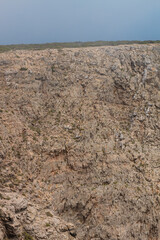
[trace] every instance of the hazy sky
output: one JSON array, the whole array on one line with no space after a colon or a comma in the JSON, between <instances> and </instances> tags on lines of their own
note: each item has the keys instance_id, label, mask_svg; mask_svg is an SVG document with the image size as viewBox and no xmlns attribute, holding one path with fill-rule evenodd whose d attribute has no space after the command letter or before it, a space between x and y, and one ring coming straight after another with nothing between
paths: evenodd
<instances>
[{"instance_id":1,"label":"hazy sky","mask_svg":"<svg viewBox=\"0 0 160 240\"><path fill-rule=\"evenodd\" d=\"M0 44L32 43L58 42L75 41L115 40L160 40L160 0L0 0Z\"/></svg>"}]
</instances>

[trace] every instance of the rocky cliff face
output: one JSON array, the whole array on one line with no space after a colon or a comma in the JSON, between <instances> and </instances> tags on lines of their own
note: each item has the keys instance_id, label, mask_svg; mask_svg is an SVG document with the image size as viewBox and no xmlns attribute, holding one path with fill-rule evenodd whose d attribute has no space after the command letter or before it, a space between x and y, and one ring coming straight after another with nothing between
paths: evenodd
<instances>
[{"instance_id":1,"label":"rocky cliff face","mask_svg":"<svg viewBox=\"0 0 160 240\"><path fill-rule=\"evenodd\" d=\"M30 240L34 239L89 240L160 240L160 118L160 45L150 45L146 46L134 45L133 46L107 47L35 51L16 51L0 54L0 239Z\"/></svg>"}]
</instances>

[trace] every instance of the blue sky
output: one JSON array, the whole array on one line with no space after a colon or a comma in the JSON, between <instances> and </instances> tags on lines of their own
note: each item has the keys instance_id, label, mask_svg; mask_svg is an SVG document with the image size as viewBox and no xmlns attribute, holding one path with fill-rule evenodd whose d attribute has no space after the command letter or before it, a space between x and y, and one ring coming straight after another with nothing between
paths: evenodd
<instances>
[{"instance_id":1,"label":"blue sky","mask_svg":"<svg viewBox=\"0 0 160 240\"><path fill-rule=\"evenodd\" d=\"M79 41L112 40L160 40L160 0L0 0L0 44L34 43L58 42Z\"/></svg>"}]
</instances>

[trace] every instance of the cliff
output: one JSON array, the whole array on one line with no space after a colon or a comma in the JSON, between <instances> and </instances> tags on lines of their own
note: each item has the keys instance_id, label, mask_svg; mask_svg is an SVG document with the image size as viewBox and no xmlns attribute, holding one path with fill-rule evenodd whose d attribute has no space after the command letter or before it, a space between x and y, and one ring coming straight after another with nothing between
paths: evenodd
<instances>
[{"instance_id":1,"label":"cliff","mask_svg":"<svg viewBox=\"0 0 160 240\"><path fill-rule=\"evenodd\" d=\"M160 240L160 113L160 44L154 44L150 45L131 45L125 46L54 50L32 51L17 50L0 54L0 239L30 240L34 239L61 240L139 240Z\"/></svg>"}]
</instances>

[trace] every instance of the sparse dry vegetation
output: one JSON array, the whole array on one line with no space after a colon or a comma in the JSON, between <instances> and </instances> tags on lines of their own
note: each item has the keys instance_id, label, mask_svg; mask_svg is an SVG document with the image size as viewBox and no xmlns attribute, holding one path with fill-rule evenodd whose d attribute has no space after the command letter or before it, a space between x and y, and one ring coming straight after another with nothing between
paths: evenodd
<instances>
[{"instance_id":1,"label":"sparse dry vegetation","mask_svg":"<svg viewBox=\"0 0 160 240\"><path fill-rule=\"evenodd\" d=\"M63 48L75 48L88 47L107 46L116 46L120 45L137 44L151 44L160 43L160 41L159 40L155 41L149 40L151 41L104 41L86 42L74 42L56 43L37 44L26 44L8 45L0 45L0 52L3 52L13 50L36 50L53 49L57 49L61 50ZM17 56L18 58L20 57L18 56Z\"/></svg>"}]
</instances>

